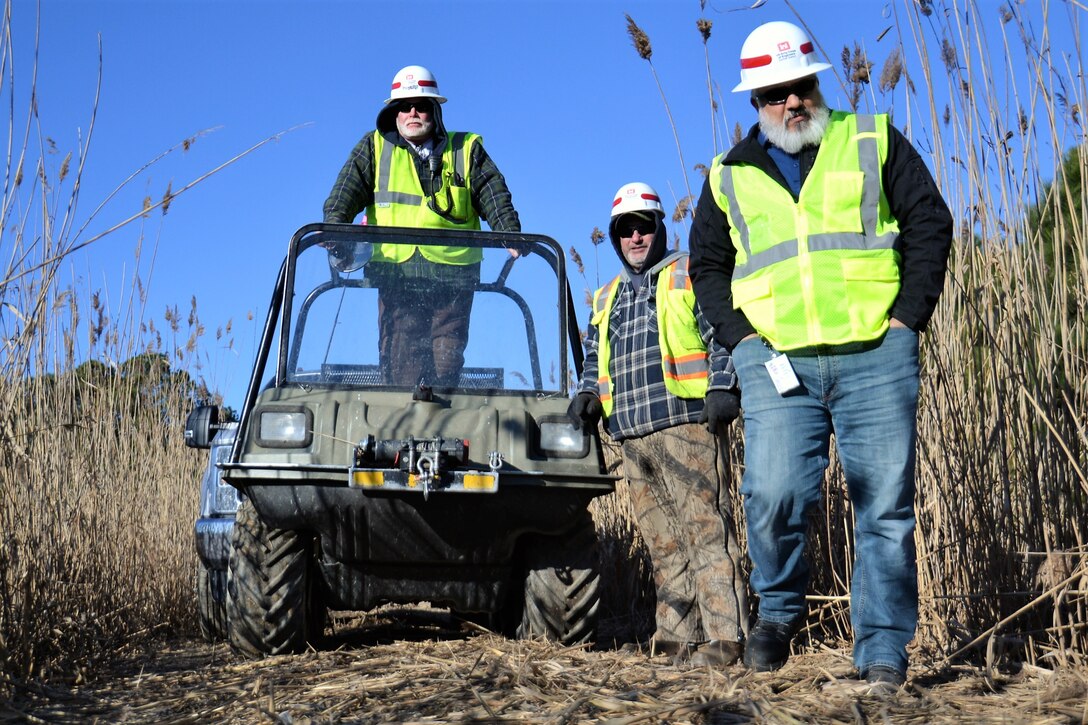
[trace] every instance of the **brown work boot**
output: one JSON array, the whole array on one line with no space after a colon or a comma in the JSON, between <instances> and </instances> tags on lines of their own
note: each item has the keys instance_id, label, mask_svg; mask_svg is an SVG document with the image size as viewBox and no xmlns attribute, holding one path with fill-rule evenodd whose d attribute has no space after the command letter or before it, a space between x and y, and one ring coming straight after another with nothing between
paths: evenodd
<instances>
[{"instance_id":1,"label":"brown work boot","mask_svg":"<svg viewBox=\"0 0 1088 725\"><path fill-rule=\"evenodd\" d=\"M689 663L694 667L708 666L713 667L725 667L730 666L738 662L743 651L743 645L739 642L724 640L711 640L698 646L689 659Z\"/></svg>"},{"instance_id":2,"label":"brown work boot","mask_svg":"<svg viewBox=\"0 0 1088 725\"><path fill-rule=\"evenodd\" d=\"M687 662L694 651L697 645L688 642L654 639L651 643L651 651L653 655L664 655L670 658L674 664Z\"/></svg>"}]
</instances>

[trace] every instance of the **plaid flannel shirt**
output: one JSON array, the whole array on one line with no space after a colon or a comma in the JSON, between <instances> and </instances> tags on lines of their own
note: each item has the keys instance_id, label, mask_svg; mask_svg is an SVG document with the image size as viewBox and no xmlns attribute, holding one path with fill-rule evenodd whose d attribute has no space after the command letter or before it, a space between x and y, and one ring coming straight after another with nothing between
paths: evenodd
<instances>
[{"instance_id":1,"label":"plaid flannel shirt","mask_svg":"<svg viewBox=\"0 0 1088 725\"><path fill-rule=\"evenodd\" d=\"M664 382L656 306L656 288L659 272L670 260L666 259L642 276L642 284L637 288L624 271L609 318L610 370L613 386L613 408L604 425L614 440L642 437L650 433L679 425L699 422L705 400L679 398L667 390ZM738 386L731 355L713 339L712 329L696 303L694 311L701 335L708 346L710 374L708 389L734 389ZM585 343L586 352L580 390L599 394L598 381L599 334L596 325L590 325Z\"/></svg>"}]
</instances>

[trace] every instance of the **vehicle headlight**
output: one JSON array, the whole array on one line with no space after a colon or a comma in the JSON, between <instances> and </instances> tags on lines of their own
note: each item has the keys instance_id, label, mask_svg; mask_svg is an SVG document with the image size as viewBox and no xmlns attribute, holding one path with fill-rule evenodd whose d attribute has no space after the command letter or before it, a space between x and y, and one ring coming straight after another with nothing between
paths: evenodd
<instances>
[{"instance_id":1,"label":"vehicle headlight","mask_svg":"<svg viewBox=\"0 0 1088 725\"><path fill-rule=\"evenodd\" d=\"M539 420L539 447L542 453L552 456L578 458L585 457L589 451L589 438L582 430L575 427L567 416L556 415L543 417Z\"/></svg>"},{"instance_id":2,"label":"vehicle headlight","mask_svg":"<svg viewBox=\"0 0 1088 725\"><path fill-rule=\"evenodd\" d=\"M311 444L313 435L313 412L306 407L261 407L257 413L257 445L264 447L307 447Z\"/></svg>"}]
</instances>

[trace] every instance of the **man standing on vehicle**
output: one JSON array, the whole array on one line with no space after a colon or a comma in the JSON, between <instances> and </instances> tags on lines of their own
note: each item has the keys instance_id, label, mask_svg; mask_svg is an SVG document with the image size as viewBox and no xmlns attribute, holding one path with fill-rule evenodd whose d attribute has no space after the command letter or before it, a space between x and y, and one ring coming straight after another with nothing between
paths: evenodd
<instances>
[{"instance_id":1,"label":"man standing on vehicle","mask_svg":"<svg viewBox=\"0 0 1088 725\"><path fill-rule=\"evenodd\" d=\"M567 413L577 424L595 426L603 414L605 428L622 446L625 474L630 484L634 511L653 563L657 602L653 649L697 665L727 666L739 659L748 612L746 586L740 564L740 549L729 521L721 440L739 412L739 393L728 353L712 339L712 331L699 312L688 276L686 252L668 253L663 209L656 191L642 182L621 186L613 202L608 235L623 265L619 276L595 293L582 380Z\"/></svg>"},{"instance_id":2,"label":"man standing on vehicle","mask_svg":"<svg viewBox=\"0 0 1088 725\"><path fill-rule=\"evenodd\" d=\"M744 662L756 672L780 668L789 656L791 639L805 621L808 572L804 554L809 510L818 505L833 432L854 510L855 563L851 590L854 660L860 677L883 688L904 683L908 664L906 646L916 631L918 607L914 512L916 420L919 381L918 334L925 329L941 293L952 236L952 217L921 157L886 117L832 111L826 106L815 74L831 66L817 61L812 41L801 28L787 22L770 22L751 32L741 50L741 81L733 91L749 91L759 120L740 144L714 160L698 204L690 237L691 271L697 297L720 343L731 350L744 395L745 470L741 491L745 501L752 587L759 596L759 615L747 641Z\"/></svg>"},{"instance_id":3,"label":"man standing on vehicle","mask_svg":"<svg viewBox=\"0 0 1088 725\"><path fill-rule=\"evenodd\" d=\"M468 230L479 230L482 217L493 231L520 232L520 222L504 178L485 150L480 135L445 130L440 105L446 102L432 73L421 65L403 67L394 77L390 95L377 117L376 129L360 139L341 170L324 205L324 222L350 223L365 209L369 225ZM457 386L467 343L474 288L479 280L482 249L476 248L377 244L365 272L379 290L379 351L383 379L387 384Z\"/></svg>"}]
</instances>

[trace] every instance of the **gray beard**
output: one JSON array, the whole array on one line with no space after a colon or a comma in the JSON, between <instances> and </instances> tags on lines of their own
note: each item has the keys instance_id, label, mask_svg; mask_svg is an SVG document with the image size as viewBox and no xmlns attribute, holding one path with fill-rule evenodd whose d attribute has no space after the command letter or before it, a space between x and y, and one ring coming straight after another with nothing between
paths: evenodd
<instances>
[{"instance_id":1,"label":"gray beard","mask_svg":"<svg viewBox=\"0 0 1088 725\"><path fill-rule=\"evenodd\" d=\"M398 133L404 138L415 145L419 145L423 143L433 135L435 124L433 119L429 119L422 123L422 130L417 131L413 131L411 137L407 132L407 126L397 119L396 123Z\"/></svg>"},{"instance_id":2,"label":"gray beard","mask_svg":"<svg viewBox=\"0 0 1088 725\"><path fill-rule=\"evenodd\" d=\"M830 116L830 110L821 100L820 104L809 111L809 121L805 124L803 129L796 131L788 129L786 125L787 118L783 118L780 123L765 114L764 109L760 109L759 116L759 128L769 141L777 147L790 154L795 154L801 151L804 147L819 144L823 137L829 124Z\"/></svg>"}]
</instances>

